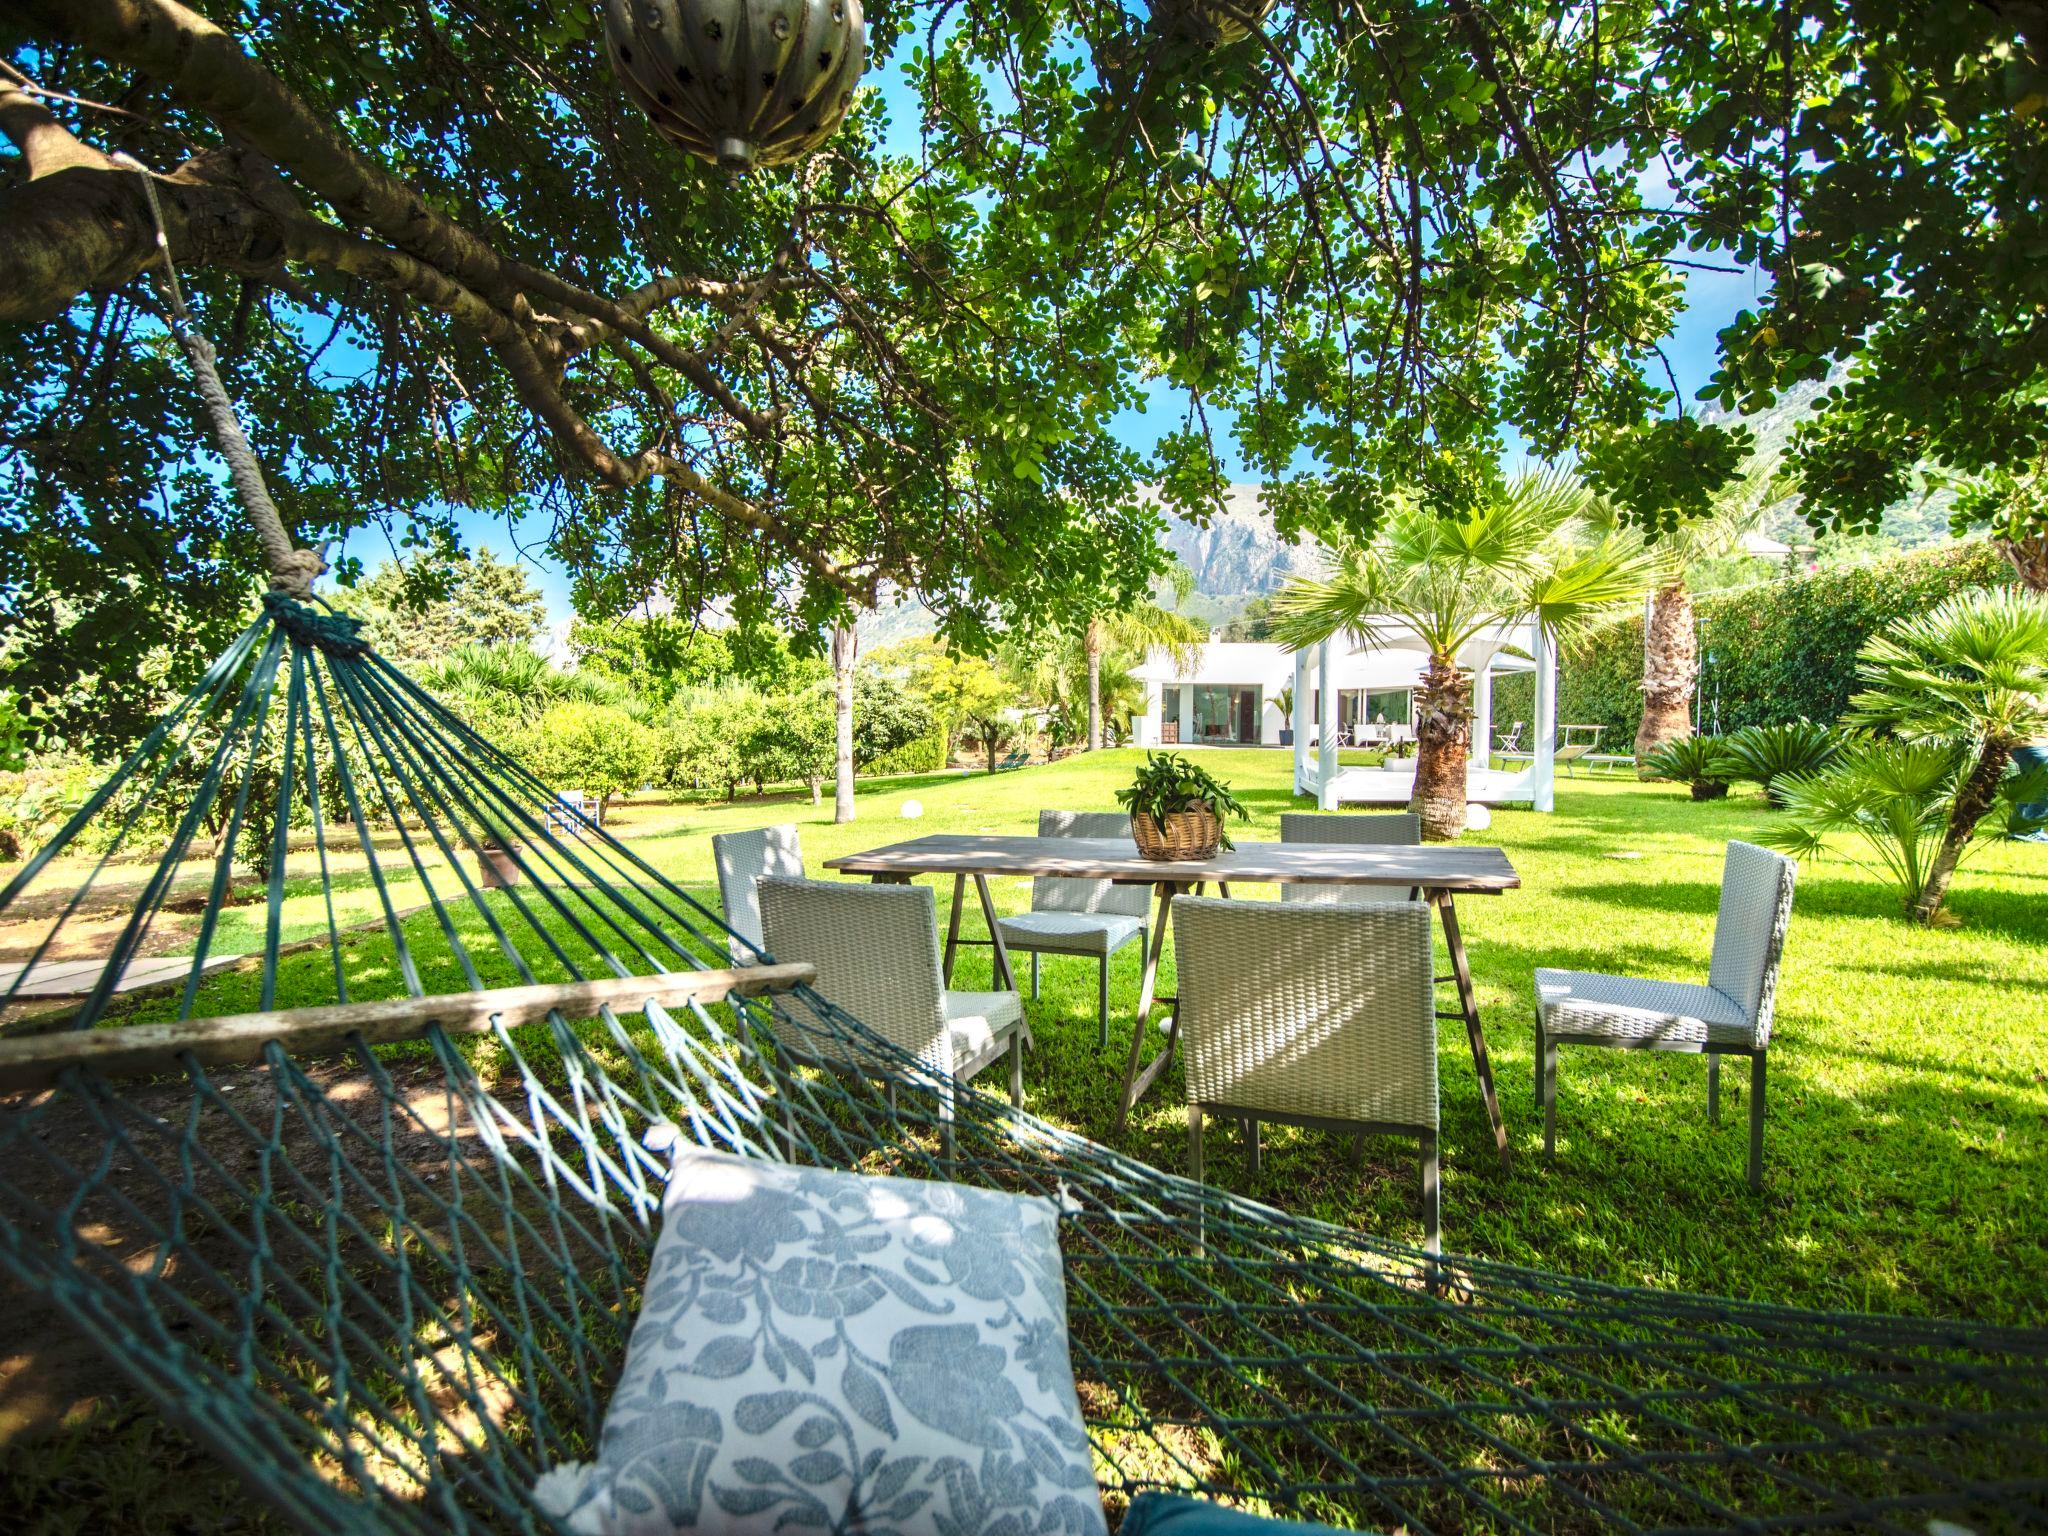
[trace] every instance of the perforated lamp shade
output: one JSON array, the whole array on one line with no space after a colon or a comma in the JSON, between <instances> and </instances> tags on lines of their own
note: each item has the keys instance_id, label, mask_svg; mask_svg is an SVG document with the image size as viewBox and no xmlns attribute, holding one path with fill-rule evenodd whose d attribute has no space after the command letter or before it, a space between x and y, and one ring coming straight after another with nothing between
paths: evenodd
<instances>
[{"instance_id":1,"label":"perforated lamp shade","mask_svg":"<svg viewBox=\"0 0 2048 1536\"><path fill-rule=\"evenodd\" d=\"M865 63L865 28L859 0L606 0L605 17L608 58L627 92L666 138L691 154L734 172L797 160L820 145L843 120Z\"/></svg>"}]
</instances>

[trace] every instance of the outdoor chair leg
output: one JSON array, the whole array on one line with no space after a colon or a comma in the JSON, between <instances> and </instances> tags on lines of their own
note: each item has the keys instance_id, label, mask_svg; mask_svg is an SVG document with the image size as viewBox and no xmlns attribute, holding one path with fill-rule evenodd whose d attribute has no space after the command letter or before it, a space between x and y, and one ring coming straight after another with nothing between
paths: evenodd
<instances>
[{"instance_id":1,"label":"outdoor chair leg","mask_svg":"<svg viewBox=\"0 0 2048 1536\"><path fill-rule=\"evenodd\" d=\"M940 1124L941 1157L942 1165L950 1175L953 1170L956 1156L956 1146L954 1120L954 1094L951 1082L944 1082L937 1088L938 1102L937 1111Z\"/></svg>"},{"instance_id":2,"label":"outdoor chair leg","mask_svg":"<svg viewBox=\"0 0 2048 1536\"><path fill-rule=\"evenodd\" d=\"M1539 1110L1543 1102L1544 1082L1544 1056L1545 1034L1541 1009L1539 1005L1535 1015L1534 1050L1534 1101Z\"/></svg>"},{"instance_id":3,"label":"outdoor chair leg","mask_svg":"<svg viewBox=\"0 0 2048 1536\"><path fill-rule=\"evenodd\" d=\"M1710 1126L1717 1126L1720 1122L1720 1053L1711 1051L1708 1055L1708 1100L1709 1120Z\"/></svg>"},{"instance_id":4,"label":"outdoor chair leg","mask_svg":"<svg viewBox=\"0 0 2048 1536\"><path fill-rule=\"evenodd\" d=\"M1434 1134L1425 1133L1421 1138L1421 1211L1425 1232L1425 1248L1433 1255L1441 1255L1440 1210L1440 1173L1438 1139Z\"/></svg>"},{"instance_id":5,"label":"outdoor chair leg","mask_svg":"<svg viewBox=\"0 0 2048 1536\"><path fill-rule=\"evenodd\" d=\"M1199 1104L1190 1103L1188 1107L1188 1148L1190 1177L1198 1183L1203 1180L1204 1172L1203 1142L1204 1112Z\"/></svg>"},{"instance_id":6,"label":"outdoor chair leg","mask_svg":"<svg viewBox=\"0 0 2048 1536\"><path fill-rule=\"evenodd\" d=\"M1254 1117L1247 1117L1244 1123L1248 1143L1249 1173L1256 1178L1261 1172L1261 1141L1259 1121Z\"/></svg>"},{"instance_id":7,"label":"outdoor chair leg","mask_svg":"<svg viewBox=\"0 0 2048 1536\"><path fill-rule=\"evenodd\" d=\"M1109 955L1100 957L1098 968L1098 1023L1099 1049L1108 1049L1107 1014L1109 983Z\"/></svg>"},{"instance_id":8,"label":"outdoor chair leg","mask_svg":"<svg viewBox=\"0 0 2048 1536\"><path fill-rule=\"evenodd\" d=\"M1038 999L1040 995L1040 954L1034 950L1030 957L1031 995L1034 1000Z\"/></svg>"},{"instance_id":9,"label":"outdoor chair leg","mask_svg":"<svg viewBox=\"0 0 2048 1536\"><path fill-rule=\"evenodd\" d=\"M1023 1101L1023 1065L1024 1039L1021 1028L1012 1034L1009 1051L1010 1100L1013 1106L1021 1109Z\"/></svg>"},{"instance_id":10,"label":"outdoor chair leg","mask_svg":"<svg viewBox=\"0 0 2048 1536\"><path fill-rule=\"evenodd\" d=\"M1748 1164L1748 1184L1752 1192L1761 1192L1766 1082L1766 1053L1760 1050L1751 1057L1750 1142Z\"/></svg>"},{"instance_id":11,"label":"outdoor chair leg","mask_svg":"<svg viewBox=\"0 0 2048 1536\"><path fill-rule=\"evenodd\" d=\"M1541 1100L1544 1123L1544 1152L1546 1157L1554 1157L1555 1143L1557 1045L1545 1036L1540 1048L1538 1069L1541 1082Z\"/></svg>"}]
</instances>

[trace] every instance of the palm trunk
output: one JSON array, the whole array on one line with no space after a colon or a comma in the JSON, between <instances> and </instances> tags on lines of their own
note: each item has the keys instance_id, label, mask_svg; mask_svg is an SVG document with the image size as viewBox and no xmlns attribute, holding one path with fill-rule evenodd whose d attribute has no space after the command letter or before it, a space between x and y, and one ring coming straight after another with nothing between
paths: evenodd
<instances>
[{"instance_id":1,"label":"palm trunk","mask_svg":"<svg viewBox=\"0 0 2048 1536\"><path fill-rule=\"evenodd\" d=\"M1101 661L1105 643L1104 631L1100 619L1091 619L1084 634L1084 649L1086 654L1088 699L1087 746L1089 751L1100 750L1102 746Z\"/></svg>"},{"instance_id":2,"label":"palm trunk","mask_svg":"<svg viewBox=\"0 0 2048 1536\"><path fill-rule=\"evenodd\" d=\"M2020 540L1998 539L1995 544L2013 567L2023 587L2031 592L2048 593L2048 533L2037 533Z\"/></svg>"},{"instance_id":3,"label":"palm trunk","mask_svg":"<svg viewBox=\"0 0 2048 1536\"><path fill-rule=\"evenodd\" d=\"M1639 773L1649 756L1669 741L1685 739L1692 734L1691 702L1699 671L1693 600L1683 577L1678 577L1653 594L1646 626L1642 686L1645 704L1634 747Z\"/></svg>"},{"instance_id":4,"label":"palm trunk","mask_svg":"<svg viewBox=\"0 0 2048 1536\"><path fill-rule=\"evenodd\" d=\"M1465 830L1467 777L1471 716L1469 683L1450 656L1432 655L1414 696L1418 759L1410 808L1420 816L1422 837L1428 842L1456 839Z\"/></svg>"},{"instance_id":5,"label":"palm trunk","mask_svg":"<svg viewBox=\"0 0 2048 1536\"><path fill-rule=\"evenodd\" d=\"M2012 746L2004 740L1987 739L1954 799L1941 843L1920 891L1911 904L1911 915L1924 925L1938 922L1953 875L1979 821L1989 812L1996 799L2000 782L2011 757Z\"/></svg>"},{"instance_id":6,"label":"palm trunk","mask_svg":"<svg viewBox=\"0 0 2048 1536\"><path fill-rule=\"evenodd\" d=\"M855 820L853 722L854 667L857 648L857 633L851 625L836 626L832 635L832 656L835 678L835 823L847 823Z\"/></svg>"}]
</instances>

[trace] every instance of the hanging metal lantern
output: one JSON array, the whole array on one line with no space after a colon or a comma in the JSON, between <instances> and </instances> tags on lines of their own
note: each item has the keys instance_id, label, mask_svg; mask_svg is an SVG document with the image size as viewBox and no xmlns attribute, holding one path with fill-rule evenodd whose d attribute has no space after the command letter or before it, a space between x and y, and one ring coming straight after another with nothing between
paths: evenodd
<instances>
[{"instance_id":1,"label":"hanging metal lantern","mask_svg":"<svg viewBox=\"0 0 2048 1536\"><path fill-rule=\"evenodd\" d=\"M605 0L607 48L612 67L631 97L665 137L688 152L734 172L797 160L821 144L843 120L865 63L865 28L859 0Z\"/></svg>"}]
</instances>

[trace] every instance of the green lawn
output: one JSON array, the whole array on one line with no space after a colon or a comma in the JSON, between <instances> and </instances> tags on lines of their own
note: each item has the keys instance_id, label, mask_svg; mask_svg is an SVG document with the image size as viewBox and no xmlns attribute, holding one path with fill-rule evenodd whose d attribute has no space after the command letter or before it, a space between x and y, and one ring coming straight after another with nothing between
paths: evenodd
<instances>
[{"instance_id":1,"label":"green lawn","mask_svg":"<svg viewBox=\"0 0 2048 1536\"><path fill-rule=\"evenodd\" d=\"M1762 1196L1743 1187L1747 1072L1728 1072L1722 1126L1706 1123L1704 1063L1697 1057L1566 1049L1560 1071L1558 1160L1544 1161L1531 1086L1531 969L1540 964L1704 980L1725 840L1754 834L1772 815L1753 794L1701 806L1671 786L1584 779L1562 783L1555 816L1504 810L1476 840L1505 846L1525 882L1519 891L1460 904L1515 1157L1506 1171L1495 1158L1461 1025L1443 1026L1444 1233L1453 1249L1623 1282L1843 1308L1955 1314L2008 1322L2041 1322L2048 1257L2043 1158L2048 1112L2048 846L1999 844L1968 867L1952 903L1960 928L1925 932L1895 919L1889 892L1845 860L1803 870L1778 1003ZM863 785L857 822L840 828L802 795L734 804L632 805L615 822L637 852L716 906L709 835L780 819L799 822L811 872L833 855L930 831L1033 831L1039 807L1110 808L1137 755L1114 751L1000 774L899 779ZM1120 1139L1109 1131L1140 973L1134 946L1113 968L1111 1052L1095 1049L1093 963L1047 959L1026 1081L1031 1110L1168 1167L1185 1166L1183 1084L1177 1067L1162 1078ZM1212 1136L1209 1176L1264 1200L1379 1233L1418 1239L1412 1144L1377 1143L1361 1172L1326 1134L1270 1127L1264 1173L1250 1181L1234 1136ZM1275 839L1279 812L1296 807L1284 751L1205 753L1253 814L1241 837ZM358 977L390 976L388 947L374 931L350 938L349 964ZM259 906L223 925L223 948L255 948ZM253 977L211 983L219 1007L253 1007ZM987 985L989 955L968 950L956 984ZM328 961L318 953L294 957L308 987L327 985ZM1028 881L992 882L1001 908L1027 907ZM452 968L428 965L429 989L462 985Z\"/></svg>"},{"instance_id":2,"label":"green lawn","mask_svg":"<svg viewBox=\"0 0 2048 1536\"><path fill-rule=\"evenodd\" d=\"M1960 928L1928 932L1897 921L1888 892L1843 861L1804 870L1779 997L1764 1193L1753 1197L1743 1183L1746 1073L1730 1071L1724 1125L1706 1124L1704 1064L1696 1057L1567 1050L1560 1073L1560 1154L1546 1163L1531 1094L1530 970L1539 963L1701 978L1707 965L1723 843L1764 826L1770 814L1753 796L1697 806L1672 787L1578 780L1560 788L1558 815L1500 812L1484 838L1508 849L1524 888L1460 905L1515 1153L1506 1170L1495 1157L1460 1025L1443 1026L1444 1232L1449 1249L1615 1281L1797 1303L2041 1324L2048 1256L2043 1154L2048 1118L2048 846L2001 844L1968 871L1952 903ZM633 804L615 822L639 853L715 904L709 835L779 819L798 820L812 871L832 855L928 831L1031 831L1038 807L1109 808L1136 755L1121 751L988 777L933 776L864 785L857 823L837 828L803 796L727 805ZM10 1442L8 1393L0 1390L0 1481L19 1491L28 1531L270 1529L214 1467L140 1406L117 1394L79 1407L64 1434ZM1185 1136L1179 1067L1164 1076L1121 1138L1108 1131L1138 983L1138 959L1127 950L1114 970L1111 1052L1095 1050L1093 964L1048 959L1026 1079L1031 1110L1167 1167L1183 1167ZM1336 1137L1269 1126L1264 1174L1250 1181L1233 1134L1211 1134L1210 1177L1266 1201L1395 1238L1419 1239L1412 1143L1375 1142L1361 1170ZM1285 752L1207 753L1253 813L1241 837L1274 838L1280 811L1296 806ZM369 996L397 989L389 945L374 930L345 938L343 963ZM331 957L319 949L291 956L281 970L281 1005L331 997ZM254 977L234 974L208 982L205 1012L254 1006ZM253 948L259 907L229 913L222 946ZM461 986L451 962L421 946L428 990ZM968 951L958 982L986 985L988 952ZM994 895L1009 910L1028 905L1028 882L1000 881ZM134 1018L165 1016L176 1001L154 998L129 1010ZM347 879L350 915L368 915L358 875ZM433 919L422 913L407 931L427 937Z\"/></svg>"}]
</instances>

